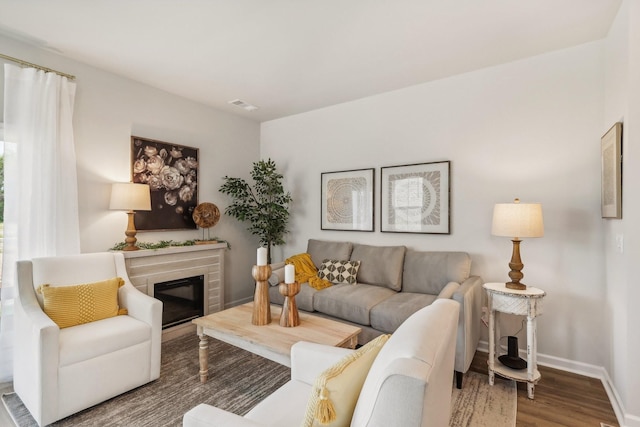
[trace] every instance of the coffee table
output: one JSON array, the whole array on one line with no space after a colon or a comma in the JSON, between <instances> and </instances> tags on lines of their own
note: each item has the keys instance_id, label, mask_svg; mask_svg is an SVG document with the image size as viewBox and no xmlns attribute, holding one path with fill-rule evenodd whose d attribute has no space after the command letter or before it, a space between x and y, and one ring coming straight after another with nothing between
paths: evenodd
<instances>
[{"instance_id":1,"label":"coffee table","mask_svg":"<svg viewBox=\"0 0 640 427\"><path fill-rule=\"evenodd\" d=\"M200 339L199 345L200 379L203 384L207 381L208 373L208 336L243 349L289 367L291 366L290 352L292 345L299 341L306 341L340 347L355 348L361 328L302 312L299 313L300 325L295 327L281 327L278 322L282 307L271 304L272 314L274 318L270 324L259 326L253 325L251 321L253 308L252 302L195 319L191 321L197 326L197 333Z\"/></svg>"}]
</instances>

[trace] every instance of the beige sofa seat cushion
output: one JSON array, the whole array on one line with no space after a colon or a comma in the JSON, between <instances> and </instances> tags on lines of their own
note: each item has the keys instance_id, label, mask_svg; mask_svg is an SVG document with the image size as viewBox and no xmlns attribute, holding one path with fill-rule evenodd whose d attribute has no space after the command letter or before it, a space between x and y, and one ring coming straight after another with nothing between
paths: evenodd
<instances>
[{"instance_id":1,"label":"beige sofa seat cushion","mask_svg":"<svg viewBox=\"0 0 640 427\"><path fill-rule=\"evenodd\" d=\"M400 292L373 307L370 312L371 326L376 329L388 333L393 333L406 319L419 310L429 305L438 298L436 295L421 294L417 293Z\"/></svg>"},{"instance_id":2,"label":"beige sofa seat cushion","mask_svg":"<svg viewBox=\"0 0 640 427\"><path fill-rule=\"evenodd\" d=\"M314 297L319 291L313 288L307 283L302 283L299 292L295 297L296 304L298 309L310 312L314 311L313 305ZM271 286L269 289L270 302L279 305L283 305L284 301L284 297L279 291L278 286Z\"/></svg>"},{"instance_id":3,"label":"beige sofa seat cushion","mask_svg":"<svg viewBox=\"0 0 640 427\"><path fill-rule=\"evenodd\" d=\"M147 324L130 316L118 316L67 328L60 329L59 342L59 366L63 367L111 353L145 342L151 342L151 327Z\"/></svg>"},{"instance_id":4,"label":"beige sofa seat cushion","mask_svg":"<svg viewBox=\"0 0 640 427\"><path fill-rule=\"evenodd\" d=\"M343 319L363 325L370 325L370 312L372 308L389 297L393 296L396 292L388 288L363 284L350 285L348 284L339 284L323 290L315 294L313 304L316 311L341 319Z\"/></svg>"},{"instance_id":5,"label":"beige sofa seat cushion","mask_svg":"<svg viewBox=\"0 0 640 427\"><path fill-rule=\"evenodd\" d=\"M357 282L370 285L381 286L397 291L402 289L403 264L406 248L403 246L376 246L355 244L351 253L351 260L361 261L357 277Z\"/></svg>"},{"instance_id":6,"label":"beige sofa seat cushion","mask_svg":"<svg viewBox=\"0 0 640 427\"><path fill-rule=\"evenodd\" d=\"M403 292L423 293L428 294L438 295L445 286L450 282L454 282L461 283L469 277L471 268L471 259L468 253L462 252L428 252L411 250L407 250L404 261L403 280Z\"/></svg>"},{"instance_id":7,"label":"beige sofa seat cushion","mask_svg":"<svg viewBox=\"0 0 640 427\"><path fill-rule=\"evenodd\" d=\"M353 248L353 244L349 242L344 242L326 241L313 239L309 239L307 249L308 252L317 269L320 269L324 260L326 259L343 260L351 260L350 256Z\"/></svg>"}]
</instances>

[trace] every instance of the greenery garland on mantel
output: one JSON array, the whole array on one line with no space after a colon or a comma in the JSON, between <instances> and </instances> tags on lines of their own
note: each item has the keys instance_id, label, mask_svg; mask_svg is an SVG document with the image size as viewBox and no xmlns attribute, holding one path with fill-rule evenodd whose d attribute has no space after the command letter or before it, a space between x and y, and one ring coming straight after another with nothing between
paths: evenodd
<instances>
[{"instance_id":1,"label":"greenery garland on mantel","mask_svg":"<svg viewBox=\"0 0 640 427\"><path fill-rule=\"evenodd\" d=\"M141 249L154 250L171 247L176 247L193 246L198 244L198 242L204 242L206 241L196 240L177 241L169 240L162 240L156 243L139 242L141 241L136 242L136 246L137 246ZM123 241L115 244L112 248L108 250L115 251L122 251L127 244ZM211 240L214 240L218 243L225 243L228 249L231 249L229 242L225 240L215 237Z\"/></svg>"}]
</instances>

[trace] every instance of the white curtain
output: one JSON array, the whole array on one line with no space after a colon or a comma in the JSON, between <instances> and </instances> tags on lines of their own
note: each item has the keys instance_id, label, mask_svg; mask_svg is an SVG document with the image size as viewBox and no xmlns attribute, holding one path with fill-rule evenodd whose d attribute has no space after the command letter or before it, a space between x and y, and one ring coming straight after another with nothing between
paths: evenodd
<instances>
[{"instance_id":1,"label":"white curtain","mask_svg":"<svg viewBox=\"0 0 640 427\"><path fill-rule=\"evenodd\" d=\"M1 291L2 315L0 322L0 382L12 380L13 354L13 302L16 277L16 261L36 257L80 253L76 165L72 120L76 84L54 73L47 73L30 68L24 69L5 63L4 108L5 182L4 236Z\"/></svg>"}]
</instances>

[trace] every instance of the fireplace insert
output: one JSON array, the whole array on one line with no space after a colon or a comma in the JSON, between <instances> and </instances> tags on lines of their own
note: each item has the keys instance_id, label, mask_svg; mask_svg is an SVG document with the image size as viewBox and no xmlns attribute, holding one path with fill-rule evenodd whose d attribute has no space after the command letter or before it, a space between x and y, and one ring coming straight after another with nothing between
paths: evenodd
<instances>
[{"instance_id":1,"label":"fireplace insert","mask_svg":"<svg viewBox=\"0 0 640 427\"><path fill-rule=\"evenodd\" d=\"M154 284L154 297L163 302L162 327L164 329L191 321L191 320L204 315L204 276L202 275L158 283Z\"/></svg>"}]
</instances>

